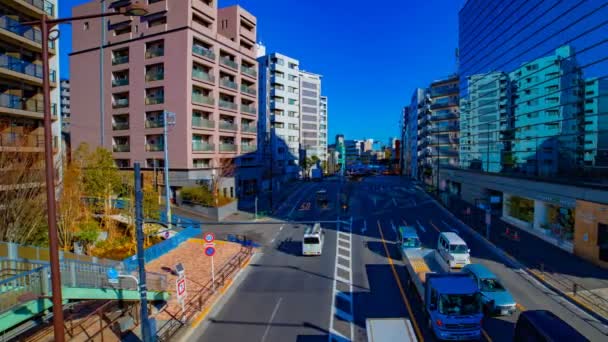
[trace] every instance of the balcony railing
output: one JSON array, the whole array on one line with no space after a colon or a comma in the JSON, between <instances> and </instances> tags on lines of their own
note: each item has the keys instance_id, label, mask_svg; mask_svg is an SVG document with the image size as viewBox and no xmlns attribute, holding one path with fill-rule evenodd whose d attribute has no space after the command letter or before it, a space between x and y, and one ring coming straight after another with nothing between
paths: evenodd
<instances>
[{"instance_id":1,"label":"balcony railing","mask_svg":"<svg viewBox=\"0 0 608 342\"><path fill-rule=\"evenodd\" d=\"M250 105L241 104L241 111L247 113L252 114L256 114L256 108L254 106Z\"/></svg>"},{"instance_id":2,"label":"balcony railing","mask_svg":"<svg viewBox=\"0 0 608 342\"><path fill-rule=\"evenodd\" d=\"M150 152L154 152L163 151L164 149L164 145L162 144L146 144L146 151Z\"/></svg>"},{"instance_id":3,"label":"balcony railing","mask_svg":"<svg viewBox=\"0 0 608 342\"><path fill-rule=\"evenodd\" d=\"M241 92L248 93L246 94L254 95L254 97L257 93L256 89L252 87L241 84Z\"/></svg>"},{"instance_id":4,"label":"balcony railing","mask_svg":"<svg viewBox=\"0 0 608 342\"><path fill-rule=\"evenodd\" d=\"M431 110L453 106L458 106L458 102L454 101L447 101L445 102L435 103L431 104L430 108Z\"/></svg>"},{"instance_id":5,"label":"balcony railing","mask_svg":"<svg viewBox=\"0 0 608 342\"><path fill-rule=\"evenodd\" d=\"M236 103L220 99L219 102L219 107L228 109L237 110L237 105Z\"/></svg>"},{"instance_id":6,"label":"balcony railing","mask_svg":"<svg viewBox=\"0 0 608 342\"><path fill-rule=\"evenodd\" d=\"M164 71L149 71L147 72L146 73L145 78L147 82L163 80L164 78Z\"/></svg>"},{"instance_id":7,"label":"balcony railing","mask_svg":"<svg viewBox=\"0 0 608 342\"><path fill-rule=\"evenodd\" d=\"M123 122L114 122L113 125L113 130L128 130L129 128L129 122L127 121Z\"/></svg>"},{"instance_id":8,"label":"balcony railing","mask_svg":"<svg viewBox=\"0 0 608 342\"><path fill-rule=\"evenodd\" d=\"M116 99L113 104L113 108L124 108L129 106L129 99L122 98L120 99Z\"/></svg>"},{"instance_id":9,"label":"balcony railing","mask_svg":"<svg viewBox=\"0 0 608 342\"><path fill-rule=\"evenodd\" d=\"M113 79L112 81L112 85L113 87L124 86L129 84L129 80L128 78L124 78L122 79Z\"/></svg>"},{"instance_id":10,"label":"balcony railing","mask_svg":"<svg viewBox=\"0 0 608 342\"><path fill-rule=\"evenodd\" d=\"M44 0L21 0L40 9L50 16L53 17L55 16L54 9L55 11L55 7L51 2Z\"/></svg>"},{"instance_id":11,"label":"balcony railing","mask_svg":"<svg viewBox=\"0 0 608 342\"><path fill-rule=\"evenodd\" d=\"M257 127L253 125L247 124L242 124L241 126L241 130L242 132L253 133L257 133Z\"/></svg>"},{"instance_id":12,"label":"balcony railing","mask_svg":"<svg viewBox=\"0 0 608 342\"><path fill-rule=\"evenodd\" d=\"M254 67L244 66L246 65L241 65L241 70L243 73L253 77L255 77L257 76L257 72Z\"/></svg>"},{"instance_id":13,"label":"balcony railing","mask_svg":"<svg viewBox=\"0 0 608 342\"><path fill-rule=\"evenodd\" d=\"M158 47L151 47L147 49L145 54L146 58L152 58L164 56L164 48Z\"/></svg>"},{"instance_id":14,"label":"balcony railing","mask_svg":"<svg viewBox=\"0 0 608 342\"><path fill-rule=\"evenodd\" d=\"M220 57L220 63L234 69L238 69L238 64L234 61L227 57L223 56L224 57Z\"/></svg>"},{"instance_id":15,"label":"balcony railing","mask_svg":"<svg viewBox=\"0 0 608 342\"><path fill-rule=\"evenodd\" d=\"M229 143L220 143L220 152L236 152L237 145Z\"/></svg>"},{"instance_id":16,"label":"balcony railing","mask_svg":"<svg viewBox=\"0 0 608 342\"><path fill-rule=\"evenodd\" d=\"M214 82L215 80L214 76L210 74L209 73L199 69L192 69L192 77L198 79L210 82Z\"/></svg>"},{"instance_id":17,"label":"balcony railing","mask_svg":"<svg viewBox=\"0 0 608 342\"><path fill-rule=\"evenodd\" d=\"M159 120L145 120L145 128L155 128L164 127L164 123L162 119L162 118Z\"/></svg>"},{"instance_id":18,"label":"balcony railing","mask_svg":"<svg viewBox=\"0 0 608 342\"><path fill-rule=\"evenodd\" d=\"M225 87L231 88L236 90L238 87L237 83L228 79L224 79L226 78L222 79L221 78L220 84Z\"/></svg>"},{"instance_id":19,"label":"balcony railing","mask_svg":"<svg viewBox=\"0 0 608 342\"><path fill-rule=\"evenodd\" d=\"M237 129L237 125L233 123L224 121L220 121L219 124L219 129L222 130L227 130L236 131Z\"/></svg>"},{"instance_id":20,"label":"balcony railing","mask_svg":"<svg viewBox=\"0 0 608 342\"><path fill-rule=\"evenodd\" d=\"M453 113L442 113L440 114L434 114L430 116L430 119L433 121L437 121L454 119L458 119L459 117L457 114Z\"/></svg>"},{"instance_id":21,"label":"balcony railing","mask_svg":"<svg viewBox=\"0 0 608 342\"><path fill-rule=\"evenodd\" d=\"M215 127L215 122L212 120L206 119L199 117L192 117L192 125L193 127L214 129Z\"/></svg>"},{"instance_id":22,"label":"balcony railing","mask_svg":"<svg viewBox=\"0 0 608 342\"><path fill-rule=\"evenodd\" d=\"M19 96L12 95L6 94L0 94L0 107L27 111L40 113L44 113L44 105L42 100L31 99L26 99ZM57 104L52 102L51 107L51 114L53 119L57 119Z\"/></svg>"},{"instance_id":23,"label":"balcony railing","mask_svg":"<svg viewBox=\"0 0 608 342\"><path fill-rule=\"evenodd\" d=\"M146 105L151 105L160 104L164 103L164 96L161 96L157 95L155 96L146 96L145 101Z\"/></svg>"},{"instance_id":24,"label":"balcony railing","mask_svg":"<svg viewBox=\"0 0 608 342\"><path fill-rule=\"evenodd\" d=\"M256 150L257 146L255 145L245 144L241 144L241 151L244 152L251 152Z\"/></svg>"},{"instance_id":25,"label":"balcony railing","mask_svg":"<svg viewBox=\"0 0 608 342\"><path fill-rule=\"evenodd\" d=\"M431 88L430 93L431 97L446 96L444 95L452 94L456 94L460 91L458 87L451 87L449 88Z\"/></svg>"},{"instance_id":26,"label":"balcony railing","mask_svg":"<svg viewBox=\"0 0 608 342\"><path fill-rule=\"evenodd\" d=\"M204 47L199 45L193 45L192 50L192 52L196 54L210 59L215 60L216 56L213 50Z\"/></svg>"},{"instance_id":27,"label":"balcony railing","mask_svg":"<svg viewBox=\"0 0 608 342\"><path fill-rule=\"evenodd\" d=\"M455 124L451 125L447 125L435 126L429 128L429 132L434 133L443 132L458 131L459 129L459 125Z\"/></svg>"},{"instance_id":28,"label":"balcony railing","mask_svg":"<svg viewBox=\"0 0 608 342\"><path fill-rule=\"evenodd\" d=\"M117 55L119 56L114 56L112 59L112 65L116 65L128 63L129 61L129 55Z\"/></svg>"},{"instance_id":29,"label":"balcony railing","mask_svg":"<svg viewBox=\"0 0 608 342\"><path fill-rule=\"evenodd\" d=\"M31 26L27 25L23 25L18 21L7 16L0 16L0 28L4 29L18 35L36 43L41 44L41 34L40 30ZM54 41L49 41L49 48L54 49L55 45Z\"/></svg>"},{"instance_id":30,"label":"balcony railing","mask_svg":"<svg viewBox=\"0 0 608 342\"><path fill-rule=\"evenodd\" d=\"M192 96L192 100L194 103L201 104L214 105L214 100L212 97L201 94L193 93Z\"/></svg>"},{"instance_id":31,"label":"balcony railing","mask_svg":"<svg viewBox=\"0 0 608 342\"><path fill-rule=\"evenodd\" d=\"M0 146L5 147L35 147L44 148L44 136L40 134L30 134L4 133L0 133Z\"/></svg>"},{"instance_id":32,"label":"balcony railing","mask_svg":"<svg viewBox=\"0 0 608 342\"><path fill-rule=\"evenodd\" d=\"M214 144L202 141L192 141L192 150L198 152L214 152L215 150L215 146Z\"/></svg>"},{"instance_id":33,"label":"balcony railing","mask_svg":"<svg viewBox=\"0 0 608 342\"><path fill-rule=\"evenodd\" d=\"M128 144L117 144L113 145L113 152L130 152L130 145Z\"/></svg>"},{"instance_id":34,"label":"balcony railing","mask_svg":"<svg viewBox=\"0 0 608 342\"><path fill-rule=\"evenodd\" d=\"M0 55L0 68L3 68L30 76L42 79L43 77L43 70L42 65L32 63L22 60L18 58L6 55ZM50 70L50 82L56 82L56 74L55 70Z\"/></svg>"}]
</instances>

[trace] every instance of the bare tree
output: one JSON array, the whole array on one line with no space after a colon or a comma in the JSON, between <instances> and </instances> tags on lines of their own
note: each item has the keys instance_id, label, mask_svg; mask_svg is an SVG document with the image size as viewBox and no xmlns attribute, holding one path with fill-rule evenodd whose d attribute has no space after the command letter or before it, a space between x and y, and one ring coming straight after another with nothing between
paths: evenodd
<instances>
[{"instance_id":1,"label":"bare tree","mask_svg":"<svg viewBox=\"0 0 608 342\"><path fill-rule=\"evenodd\" d=\"M213 170L211 182L211 188L213 193L215 205L219 207L220 201L220 186L222 181L226 178L235 176L236 166L233 159L225 158L219 160L218 166Z\"/></svg>"},{"instance_id":2,"label":"bare tree","mask_svg":"<svg viewBox=\"0 0 608 342\"><path fill-rule=\"evenodd\" d=\"M47 240L45 230L47 226L46 217L46 202L43 153L35 151L27 151L18 147L10 150L6 148L0 151L0 240L22 244L31 244Z\"/></svg>"}]
</instances>

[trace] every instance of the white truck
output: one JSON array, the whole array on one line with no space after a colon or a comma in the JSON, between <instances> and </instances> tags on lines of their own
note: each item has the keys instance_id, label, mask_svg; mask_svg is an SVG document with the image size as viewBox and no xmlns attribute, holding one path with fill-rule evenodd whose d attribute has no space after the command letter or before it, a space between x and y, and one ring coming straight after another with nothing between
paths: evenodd
<instances>
[{"instance_id":1,"label":"white truck","mask_svg":"<svg viewBox=\"0 0 608 342\"><path fill-rule=\"evenodd\" d=\"M366 327L368 342L394 342L398 341L403 342L418 342L415 332L409 319L403 318L375 318L373 319L366 319Z\"/></svg>"},{"instance_id":2,"label":"white truck","mask_svg":"<svg viewBox=\"0 0 608 342\"><path fill-rule=\"evenodd\" d=\"M481 305L481 295L477 284L467 275L463 273L450 273L449 269L434 249L426 249L404 248L402 252L404 262L409 275L408 285L416 290L421 299L429 328L439 340L479 340L481 336L481 321L483 316Z\"/></svg>"}]
</instances>

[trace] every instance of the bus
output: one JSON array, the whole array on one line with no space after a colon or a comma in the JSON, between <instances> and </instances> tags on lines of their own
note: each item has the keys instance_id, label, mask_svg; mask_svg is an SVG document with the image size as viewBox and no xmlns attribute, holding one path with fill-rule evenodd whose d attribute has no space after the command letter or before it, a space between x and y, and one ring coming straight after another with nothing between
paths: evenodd
<instances>
[{"instance_id":1,"label":"bus","mask_svg":"<svg viewBox=\"0 0 608 342\"><path fill-rule=\"evenodd\" d=\"M324 242L324 232L321 228L320 223L316 223L312 226L309 226L305 228L302 244L302 255L321 255Z\"/></svg>"}]
</instances>

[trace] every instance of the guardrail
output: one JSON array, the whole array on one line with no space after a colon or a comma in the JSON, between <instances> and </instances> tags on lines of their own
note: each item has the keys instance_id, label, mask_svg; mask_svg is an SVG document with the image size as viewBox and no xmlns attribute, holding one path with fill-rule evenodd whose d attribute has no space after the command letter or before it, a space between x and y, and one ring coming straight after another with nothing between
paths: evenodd
<instances>
[{"instance_id":1,"label":"guardrail","mask_svg":"<svg viewBox=\"0 0 608 342\"><path fill-rule=\"evenodd\" d=\"M48 281L48 271L44 265L0 281L0 312L4 312L33 299L41 297L45 292L46 286L44 281Z\"/></svg>"},{"instance_id":2,"label":"guardrail","mask_svg":"<svg viewBox=\"0 0 608 342\"><path fill-rule=\"evenodd\" d=\"M193 295L185 305L185 309L181 318L176 317L177 314L173 314L165 310L172 318L157 330L157 341L161 342L168 341L177 333L179 329L191 322L196 316L206 306L215 293L214 289L219 289L226 285L228 280L230 280L252 255L252 247L243 247L238 253L221 267L215 276L215 285L211 279L205 284L199 292Z\"/></svg>"}]
</instances>

